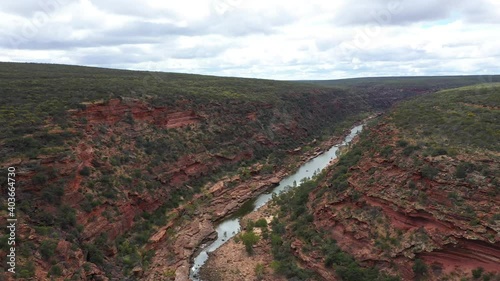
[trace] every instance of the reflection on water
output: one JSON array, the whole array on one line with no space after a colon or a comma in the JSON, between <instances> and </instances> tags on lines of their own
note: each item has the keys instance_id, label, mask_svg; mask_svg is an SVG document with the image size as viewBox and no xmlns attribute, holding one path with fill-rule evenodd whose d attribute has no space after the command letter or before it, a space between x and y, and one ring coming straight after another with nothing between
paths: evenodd
<instances>
[{"instance_id":1,"label":"reflection on water","mask_svg":"<svg viewBox=\"0 0 500 281\"><path fill-rule=\"evenodd\" d=\"M283 179L271 192L262 194L255 199L249 201L242 205L239 210L216 227L216 231L218 235L218 239L206 247L196 256L190 274L190 278L195 281L200 281L197 275L201 266L205 263L208 258L208 253L214 251L240 231L240 218L249 213L256 210L266 204L272 198L273 194L278 194L286 190L290 187L300 183L304 179L312 177L326 167L330 162L338 157L339 152L339 148L350 143L355 136L361 132L363 125L353 127L342 143L334 146L324 153L307 162L299 168L297 172Z\"/></svg>"}]
</instances>

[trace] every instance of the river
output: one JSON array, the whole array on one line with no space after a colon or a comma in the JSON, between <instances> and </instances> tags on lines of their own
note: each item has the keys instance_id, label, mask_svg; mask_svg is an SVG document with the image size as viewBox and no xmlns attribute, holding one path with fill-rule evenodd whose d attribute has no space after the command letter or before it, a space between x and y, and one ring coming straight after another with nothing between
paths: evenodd
<instances>
[{"instance_id":1,"label":"river","mask_svg":"<svg viewBox=\"0 0 500 281\"><path fill-rule=\"evenodd\" d=\"M196 281L201 281L198 277L199 270L203 264L208 260L208 253L214 251L235 235L239 233L240 229L240 218L249 213L258 209L271 200L273 194L278 194L286 190L295 184L299 184L305 178L311 178L316 173L318 173L328 165L333 159L337 158L338 154L339 148L350 143L354 137L362 131L364 125L359 125L352 128L349 133L344 139L342 143L333 146L327 151L305 163L293 174L288 176L280 181L279 185L274 188L271 192L265 193L250 201L245 204L232 216L225 220L216 227L216 231L218 235L216 241L206 245L202 245L202 250L195 258L190 273L191 280Z\"/></svg>"}]
</instances>

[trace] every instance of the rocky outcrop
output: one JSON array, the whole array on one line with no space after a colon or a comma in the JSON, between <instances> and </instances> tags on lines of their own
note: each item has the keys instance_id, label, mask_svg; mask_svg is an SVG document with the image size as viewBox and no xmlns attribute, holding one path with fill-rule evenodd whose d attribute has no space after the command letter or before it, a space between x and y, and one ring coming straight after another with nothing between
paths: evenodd
<instances>
[{"instance_id":1,"label":"rocky outcrop","mask_svg":"<svg viewBox=\"0 0 500 281\"><path fill-rule=\"evenodd\" d=\"M247 201L264 192L279 182L286 173L283 171L274 175L270 175L265 177L257 176L250 180L239 184L233 187L228 186L234 179L228 178L218 182L209 188L209 192L206 196L196 198L199 200L208 200L207 204L197 211L197 215L181 228L171 228L176 234L172 237L167 236L168 228L163 228L154 235L150 241L152 242L151 247L157 248L157 255L153 258L152 265L146 276L145 280L172 280L167 276L162 275L162 272L175 272L175 280L188 280L190 266L190 262L196 252L198 247L204 243L214 239L216 234L214 228L217 221L229 215L240 208ZM183 213L185 208L181 208L177 213Z\"/></svg>"},{"instance_id":2,"label":"rocky outcrop","mask_svg":"<svg viewBox=\"0 0 500 281\"><path fill-rule=\"evenodd\" d=\"M189 125L196 124L200 121L200 117L192 110L178 111L164 107L155 107L138 100L128 99L110 99L108 102L102 102L86 103L84 110L74 112L74 116L78 118L84 118L89 127L99 124L113 125L121 121L129 122L140 121L166 128L177 128Z\"/></svg>"}]
</instances>

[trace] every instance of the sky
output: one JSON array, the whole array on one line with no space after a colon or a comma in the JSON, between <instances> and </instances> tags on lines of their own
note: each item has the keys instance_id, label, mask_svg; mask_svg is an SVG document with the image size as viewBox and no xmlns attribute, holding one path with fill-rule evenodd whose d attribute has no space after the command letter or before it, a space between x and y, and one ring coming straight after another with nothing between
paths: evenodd
<instances>
[{"instance_id":1,"label":"sky","mask_svg":"<svg viewBox=\"0 0 500 281\"><path fill-rule=\"evenodd\" d=\"M0 61L54 63L114 68L289 80L318 79L335 79L355 77L437 75L477 75L500 74L500 0L307 0L178 0L1 0L0 5Z\"/></svg>"}]
</instances>

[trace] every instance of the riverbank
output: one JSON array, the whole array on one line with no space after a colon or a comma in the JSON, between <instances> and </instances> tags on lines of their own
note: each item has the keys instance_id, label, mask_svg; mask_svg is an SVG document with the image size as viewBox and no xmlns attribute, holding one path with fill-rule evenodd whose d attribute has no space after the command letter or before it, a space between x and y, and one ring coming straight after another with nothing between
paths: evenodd
<instances>
[{"instance_id":1,"label":"riverbank","mask_svg":"<svg viewBox=\"0 0 500 281\"><path fill-rule=\"evenodd\" d=\"M271 252L271 245L268 239L262 239L262 229L260 228L254 228L254 232L261 236L259 240L253 247L253 254L249 256L242 242L236 242L237 238L231 238L222 246L215 251L209 254L209 258L205 264L200 270L200 279L207 281L217 281L221 280L230 281L251 281L255 280L272 281L284 281L287 279L275 274L271 266L273 259ZM266 219L270 224L274 212L271 205L267 203L265 206L243 217L242 223L245 227L248 220L256 221L262 218Z\"/></svg>"}]
</instances>

